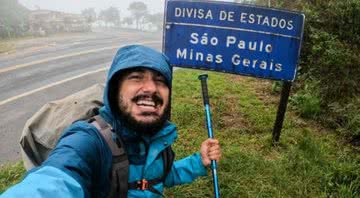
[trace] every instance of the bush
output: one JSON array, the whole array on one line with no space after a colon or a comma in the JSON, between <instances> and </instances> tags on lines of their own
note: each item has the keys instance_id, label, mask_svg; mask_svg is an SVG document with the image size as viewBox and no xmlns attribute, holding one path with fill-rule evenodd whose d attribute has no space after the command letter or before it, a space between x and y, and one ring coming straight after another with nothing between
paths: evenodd
<instances>
[{"instance_id":1,"label":"bush","mask_svg":"<svg viewBox=\"0 0 360 198\"><path fill-rule=\"evenodd\" d=\"M322 105L326 106L331 103L336 102L342 103L352 99L360 92L360 74L360 57L355 52L351 50L349 45L340 41L337 37L328 33L319 31L314 31L311 37L314 43L311 52L307 58L312 66L308 71L312 78L317 79L319 91Z\"/></svg>"},{"instance_id":2,"label":"bush","mask_svg":"<svg viewBox=\"0 0 360 198\"><path fill-rule=\"evenodd\" d=\"M347 136L359 137L360 119L359 102L355 101L360 95L360 33L360 1L356 0L339 1L335 0L327 0L311 1L301 0L292 2L290 7L296 8L304 12L306 16L305 26L301 58L296 85L296 93L291 97L290 102L294 107L303 117L314 118L317 116L323 120L329 125L337 128ZM290 1L278 0L275 2L288 2Z\"/></svg>"},{"instance_id":3,"label":"bush","mask_svg":"<svg viewBox=\"0 0 360 198\"><path fill-rule=\"evenodd\" d=\"M280 93L282 89L283 85L283 81L273 81L272 85L271 90L273 94Z\"/></svg>"},{"instance_id":4,"label":"bush","mask_svg":"<svg viewBox=\"0 0 360 198\"><path fill-rule=\"evenodd\" d=\"M308 88L303 89L305 90L301 90L296 93L289 98L289 101L292 106L291 107L300 114L301 117L308 118L315 118L320 114L321 110L320 105L320 101L319 97L312 93Z\"/></svg>"},{"instance_id":5,"label":"bush","mask_svg":"<svg viewBox=\"0 0 360 198\"><path fill-rule=\"evenodd\" d=\"M338 103L333 103L330 105L330 109L332 113L330 122L334 123L338 125L337 127L341 127L340 132L347 136L349 135L353 137L358 138L360 137L360 99L356 98L350 102L345 105L342 105Z\"/></svg>"},{"instance_id":6,"label":"bush","mask_svg":"<svg viewBox=\"0 0 360 198\"><path fill-rule=\"evenodd\" d=\"M352 163L343 162L341 163L334 163L331 167L330 172L325 176L324 189L326 193L329 197L360 197L360 169L359 162L357 166Z\"/></svg>"},{"instance_id":7,"label":"bush","mask_svg":"<svg viewBox=\"0 0 360 198\"><path fill-rule=\"evenodd\" d=\"M24 36L24 35L28 28L28 16L29 10L20 4L16 1L12 0L1 0L0 3L1 4L0 9L0 38L11 38L20 36Z\"/></svg>"}]
</instances>

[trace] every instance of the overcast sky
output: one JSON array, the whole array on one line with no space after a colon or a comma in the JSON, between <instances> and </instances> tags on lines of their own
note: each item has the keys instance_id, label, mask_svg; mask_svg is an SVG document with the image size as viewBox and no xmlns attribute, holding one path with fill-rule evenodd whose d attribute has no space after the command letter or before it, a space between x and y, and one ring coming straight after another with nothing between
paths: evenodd
<instances>
[{"instance_id":1,"label":"overcast sky","mask_svg":"<svg viewBox=\"0 0 360 198\"><path fill-rule=\"evenodd\" d=\"M83 9L90 8L95 8L96 12L99 13L99 11L109 8L111 6L115 7L119 9L122 15L129 15L128 8L131 2L139 1L143 1L147 5L148 9L151 13L163 12L164 8L164 0L18 0L21 4L32 10L39 8L44 9L66 12L71 13L76 13L80 14ZM224 1L234 1L232 0L221 0Z\"/></svg>"},{"instance_id":2,"label":"overcast sky","mask_svg":"<svg viewBox=\"0 0 360 198\"><path fill-rule=\"evenodd\" d=\"M140 1L138 0L19 0L19 4L20 3L28 8L33 10L38 8L74 13L81 13L82 10L88 8L95 8L97 12L104 9L108 8L111 6L118 8L124 16L129 14L128 9L130 2ZM164 0L142 0L147 6L150 13L163 12L164 6Z\"/></svg>"}]
</instances>

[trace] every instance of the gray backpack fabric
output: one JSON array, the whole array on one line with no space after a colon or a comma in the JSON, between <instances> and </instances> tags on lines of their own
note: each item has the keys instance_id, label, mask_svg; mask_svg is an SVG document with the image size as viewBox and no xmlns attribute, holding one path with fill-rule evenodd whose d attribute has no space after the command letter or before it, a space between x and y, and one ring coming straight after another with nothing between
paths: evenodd
<instances>
[{"instance_id":1,"label":"gray backpack fabric","mask_svg":"<svg viewBox=\"0 0 360 198\"><path fill-rule=\"evenodd\" d=\"M102 98L104 89L104 85L97 84L88 88L59 100L53 101L46 104L27 121L24 127L20 140L22 159L23 157L24 164L27 170L40 165L48 156L51 151L55 146L64 129L72 124L75 120L87 120L95 115L94 109L102 106Z\"/></svg>"}]
</instances>

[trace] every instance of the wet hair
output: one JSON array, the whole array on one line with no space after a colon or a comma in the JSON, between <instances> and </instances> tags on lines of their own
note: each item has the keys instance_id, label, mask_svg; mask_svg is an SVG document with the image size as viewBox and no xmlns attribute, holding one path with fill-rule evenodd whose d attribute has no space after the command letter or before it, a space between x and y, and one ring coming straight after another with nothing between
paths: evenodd
<instances>
[{"instance_id":1,"label":"wet hair","mask_svg":"<svg viewBox=\"0 0 360 198\"><path fill-rule=\"evenodd\" d=\"M122 70L119 72L115 73L108 83L108 96L109 106L112 113L115 117L116 118L118 118L117 115L119 115L120 109L119 110L118 99L119 95L118 91L122 81L125 76L130 73L130 69L125 69L127 70Z\"/></svg>"}]
</instances>

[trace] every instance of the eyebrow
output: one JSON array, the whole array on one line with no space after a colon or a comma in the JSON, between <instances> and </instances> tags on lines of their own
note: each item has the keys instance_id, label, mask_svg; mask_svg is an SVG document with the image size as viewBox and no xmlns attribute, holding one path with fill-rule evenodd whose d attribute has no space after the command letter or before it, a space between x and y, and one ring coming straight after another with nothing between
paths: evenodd
<instances>
[{"instance_id":1,"label":"eyebrow","mask_svg":"<svg viewBox=\"0 0 360 198\"><path fill-rule=\"evenodd\" d=\"M143 68L134 68L133 70L128 73L130 74L134 72L145 73L146 70L148 70L155 74L155 76L160 76L165 78L161 73L155 70Z\"/></svg>"},{"instance_id":2,"label":"eyebrow","mask_svg":"<svg viewBox=\"0 0 360 198\"><path fill-rule=\"evenodd\" d=\"M145 69L143 68L133 68L131 72L145 72Z\"/></svg>"}]
</instances>

